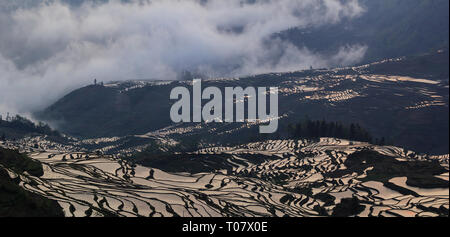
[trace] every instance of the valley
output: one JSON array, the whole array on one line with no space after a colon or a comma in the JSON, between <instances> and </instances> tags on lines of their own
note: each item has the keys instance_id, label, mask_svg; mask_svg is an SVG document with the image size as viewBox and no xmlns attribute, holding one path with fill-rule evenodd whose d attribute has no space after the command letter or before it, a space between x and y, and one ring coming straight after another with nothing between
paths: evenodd
<instances>
[{"instance_id":1,"label":"valley","mask_svg":"<svg viewBox=\"0 0 450 237\"><path fill-rule=\"evenodd\" d=\"M98 231L100 235L129 233L142 227L145 234L213 236L257 233L261 236L274 236L286 230L297 235L309 232L334 235L340 232L361 234L352 227L363 227L365 232L406 236L408 231L442 229L450 213L449 182L450 139L449 106L449 0L78 0L0 0L0 220L5 233L21 233L24 229L35 235L40 230L57 234ZM24 221L18 217L51 217Z\"/></svg>"},{"instance_id":2,"label":"valley","mask_svg":"<svg viewBox=\"0 0 450 237\"><path fill-rule=\"evenodd\" d=\"M449 216L448 91L448 52L442 51L419 58L398 58L355 67L266 74L240 78L229 78L202 80L203 86L214 86L221 88L237 86L279 87L279 131L273 134L258 134L258 128L262 121L237 123L171 123L169 117L170 106L169 91L176 86L189 86L192 81L129 81L90 85L72 92L36 116L63 132L54 131L44 124L36 126L19 116L0 123L0 132L5 135L0 142L0 147L25 154L42 165L43 174L38 176L1 165L0 169L6 171L10 179L27 192L44 198L50 203L57 202L66 217L99 217L116 216L139 217L316 217L320 216L413 217ZM418 62L436 62L434 71L418 70L405 74L400 70L406 65L414 65ZM322 131L302 138L300 130L292 128L303 122L315 126ZM339 134L343 136L358 138L357 133L366 142L328 137L322 134Z\"/></svg>"}]
</instances>

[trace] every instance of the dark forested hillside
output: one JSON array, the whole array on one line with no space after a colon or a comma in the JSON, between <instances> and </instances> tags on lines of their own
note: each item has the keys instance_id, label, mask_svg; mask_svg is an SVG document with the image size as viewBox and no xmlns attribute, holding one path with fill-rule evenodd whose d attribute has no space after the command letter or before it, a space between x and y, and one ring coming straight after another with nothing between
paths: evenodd
<instances>
[{"instance_id":1,"label":"dark forested hillside","mask_svg":"<svg viewBox=\"0 0 450 237\"><path fill-rule=\"evenodd\" d=\"M26 172L31 175L38 177L43 176L43 169L41 164L16 151L0 148L0 217L43 217L45 216L60 217L64 216L62 209L57 202L27 191L19 186L20 178L18 177L13 180L4 168L11 170L17 174L22 174Z\"/></svg>"},{"instance_id":2,"label":"dark forested hillside","mask_svg":"<svg viewBox=\"0 0 450 237\"><path fill-rule=\"evenodd\" d=\"M122 91L116 88L111 88L99 85L91 85L74 91L66 96L50 107L44 112L37 114L38 117L51 122L63 131L75 136L97 137L108 136L123 136L133 134L141 134L167 126L171 124L169 111L171 105L169 97L172 86L148 87L140 88L128 91Z\"/></svg>"},{"instance_id":3,"label":"dark forested hillside","mask_svg":"<svg viewBox=\"0 0 450 237\"><path fill-rule=\"evenodd\" d=\"M7 118L4 121L0 116L0 141L8 139L10 140L23 138L23 137L31 135L45 135L51 137L55 139L63 139L60 133L54 130L48 125L42 122L37 124L31 121L26 118L17 115L11 118Z\"/></svg>"}]
</instances>

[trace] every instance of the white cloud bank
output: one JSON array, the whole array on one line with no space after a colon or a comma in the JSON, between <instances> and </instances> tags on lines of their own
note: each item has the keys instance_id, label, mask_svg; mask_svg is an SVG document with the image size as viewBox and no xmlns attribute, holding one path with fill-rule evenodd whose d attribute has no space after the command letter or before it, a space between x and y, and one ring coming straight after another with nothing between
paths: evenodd
<instances>
[{"instance_id":1,"label":"white cloud bank","mask_svg":"<svg viewBox=\"0 0 450 237\"><path fill-rule=\"evenodd\" d=\"M299 49L291 44L271 37L275 33L294 27L304 27L336 23L345 18L357 17L365 12L356 0L254 0L244 4L242 0L174 0L134 1L127 3L112 1L100 4L87 1L80 6L74 7L56 0L30 4L27 0L16 1L0 0L0 112L27 112L40 109L70 90L91 82L95 78L103 81L145 78L166 79L175 79L177 74L184 70L197 71L213 76L236 76L250 74L296 70L307 68L311 65L315 67L325 67L338 64L350 64L355 63L362 58L366 50L365 46L344 46L339 53L331 57L326 57L312 53L306 48Z\"/></svg>"}]
</instances>

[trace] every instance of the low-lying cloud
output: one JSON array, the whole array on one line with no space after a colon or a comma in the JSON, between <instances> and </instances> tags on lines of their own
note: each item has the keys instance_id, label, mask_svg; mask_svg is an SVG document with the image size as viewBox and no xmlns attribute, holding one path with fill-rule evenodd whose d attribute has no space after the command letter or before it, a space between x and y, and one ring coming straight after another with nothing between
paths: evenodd
<instances>
[{"instance_id":1,"label":"low-lying cloud","mask_svg":"<svg viewBox=\"0 0 450 237\"><path fill-rule=\"evenodd\" d=\"M179 73L185 70L194 71L213 77L226 77L271 72L292 71L312 67L325 67L357 63L363 56L367 47L358 45L343 45L340 51L332 56L323 56L310 51L306 48L298 48L288 42L275 38L273 34L295 27L303 28L337 23L343 19L357 17L365 12L357 0L226 0L194 0L114 1L86 1L76 6L56 0L50 1L21 0L17 1L0 1L0 112L10 111L23 113L41 109L70 90L92 82L95 77L100 81L136 79L175 79Z\"/></svg>"}]
</instances>

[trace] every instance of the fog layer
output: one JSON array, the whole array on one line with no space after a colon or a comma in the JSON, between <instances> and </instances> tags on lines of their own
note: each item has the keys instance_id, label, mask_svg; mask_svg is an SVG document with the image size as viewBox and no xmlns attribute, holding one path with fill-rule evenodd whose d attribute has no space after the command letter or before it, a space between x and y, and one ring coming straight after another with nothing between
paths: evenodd
<instances>
[{"instance_id":1,"label":"fog layer","mask_svg":"<svg viewBox=\"0 0 450 237\"><path fill-rule=\"evenodd\" d=\"M364 13L364 8L355 0L258 0L245 2L240 0L180 0L130 1L126 3L119 1L85 1L81 4L71 5L64 1L8 1L0 0L0 112L25 113L41 109L71 90L92 82L95 77L100 81L139 79L157 79L172 80L185 70L200 73L209 77L230 77L270 72L279 72L305 69L311 67L327 67L357 63L364 55L367 48L363 45L343 45L339 52L333 55L321 55L304 48L299 48L277 38L273 34L295 27L304 28L337 23L344 19L357 17Z\"/></svg>"}]
</instances>

